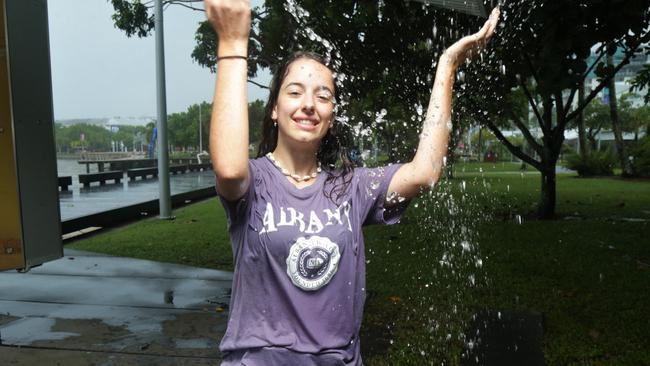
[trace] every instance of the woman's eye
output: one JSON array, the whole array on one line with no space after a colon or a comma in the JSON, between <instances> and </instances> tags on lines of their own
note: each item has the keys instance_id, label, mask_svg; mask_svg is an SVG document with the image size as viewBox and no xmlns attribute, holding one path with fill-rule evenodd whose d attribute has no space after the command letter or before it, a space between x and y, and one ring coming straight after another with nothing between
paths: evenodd
<instances>
[{"instance_id":1,"label":"woman's eye","mask_svg":"<svg viewBox=\"0 0 650 366\"><path fill-rule=\"evenodd\" d=\"M318 95L317 98L321 101L326 102L330 102L332 100L331 96L327 95Z\"/></svg>"},{"instance_id":2,"label":"woman's eye","mask_svg":"<svg viewBox=\"0 0 650 366\"><path fill-rule=\"evenodd\" d=\"M296 91L291 91L290 90L289 95L294 96L299 96L300 94L300 92Z\"/></svg>"}]
</instances>

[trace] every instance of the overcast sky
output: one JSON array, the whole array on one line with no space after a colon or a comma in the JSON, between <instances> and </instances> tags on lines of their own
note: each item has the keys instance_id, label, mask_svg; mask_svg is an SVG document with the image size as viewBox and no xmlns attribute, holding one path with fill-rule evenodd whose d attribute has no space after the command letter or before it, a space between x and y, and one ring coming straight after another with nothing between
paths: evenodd
<instances>
[{"instance_id":1,"label":"overcast sky","mask_svg":"<svg viewBox=\"0 0 650 366\"><path fill-rule=\"evenodd\" d=\"M57 0L48 2L54 110L55 119L156 116L155 57L155 40L153 34L146 38L129 38L121 31L115 28L111 19L113 9L108 0ZM186 110L189 105L202 101L211 101L213 96L215 75L195 63L190 56L195 43L194 35L199 22L205 18L205 13L171 5L165 12L164 18L167 98L167 112L172 113ZM267 98L267 92L249 83L249 100ZM255 80L267 86L271 77L267 71ZM253 4L262 2L253 0Z\"/></svg>"}]
</instances>

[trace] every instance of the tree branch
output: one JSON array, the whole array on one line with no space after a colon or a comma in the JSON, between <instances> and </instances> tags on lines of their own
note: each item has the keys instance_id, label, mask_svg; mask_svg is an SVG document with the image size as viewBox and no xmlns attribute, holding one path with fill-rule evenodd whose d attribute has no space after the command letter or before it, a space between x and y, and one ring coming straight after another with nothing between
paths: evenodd
<instances>
[{"instance_id":1,"label":"tree branch","mask_svg":"<svg viewBox=\"0 0 650 366\"><path fill-rule=\"evenodd\" d=\"M512 144L501 132L490 120L481 113L479 118L483 121L483 123L497 138L500 141L506 146L511 153L518 157L523 161L533 166L537 169L541 171L541 163L535 160L531 157L526 154L518 147Z\"/></svg>"},{"instance_id":2,"label":"tree branch","mask_svg":"<svg viewBox=\"0 0 650 366\"><path fill-rule=\"evenodd\" d=\"M538 75L537 75L533 64L531 59L530 58L527 53L524 52L524 58L531 72L531 74L537 85L539 85L538 79L539 81Z\"/></svg>"},{"instance_id":3,"label":"tree branch","mask_svg":"<svg viewBox=\"0 0 650 366\"><path fill-rule=\"evenodd\" d=\"M190 9L194 11L205 12L205 10L203 9L193 7L195 6L185 4L181 1L180 3L178 0L173 0L175 1L170 1L166 4L173 5L171 4L179 5L186 8Z\"/></svg>"},{"instance_id":4,"label":"tree branch","mask_svg":"<svg viewBox=\"0 0 650 366\"><path fill-rule=\"evenodd\" d=\"M256 82L250 79L247 80L247 81L252 84L264 89L269 89L269 87L262 84Z\"/></svg>"},{"instance_id":5,"label":"tree branch","mask_svg":"<svg viewBox=\"0 0 650 366\"><path fill-rule=\"evenodd\" d=\"M541 115L537 106L537 104L532 95L527 88L525 84L522 80L520 80L520 84L522 87L525 94L529 101L529 103L532 107L535 115L538 121L538 123L542 128L544 130L543 118Z\"/></svg>"},{"instance_id":6,"label":"tree branch","mask_svg":"<svg viewBox=\"0 0 650 366\"><path fill-rule=\"evenodd\" d=\"M510 114L515 124L519 129L522 133L526 140L537 153L541 156L542 154L542 147L535 139L530 132L530 131L522 122L515 113L510 110Z\"/></svg>"},{"instance_id":7,"label":"tree branch","mask_svg":"<svg viewBox=\"0 0 650 366\"><path fill-rule=\"evenodd\" d=\"M566 116L569 112L571 108L573 100L575 96L578 89L579 88L573 88L570 94L564 109L563 112L563 116Z\"/></svg>"}]
</instances>

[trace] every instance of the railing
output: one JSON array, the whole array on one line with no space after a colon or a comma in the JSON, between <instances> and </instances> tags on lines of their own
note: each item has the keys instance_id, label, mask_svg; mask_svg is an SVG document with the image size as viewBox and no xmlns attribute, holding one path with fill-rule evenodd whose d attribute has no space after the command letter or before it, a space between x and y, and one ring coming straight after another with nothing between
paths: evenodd
<instances>
[{"instance_id":1,"label":"railing","mask_svg":"<svg viewBox=\"0 0 650 366\"><path fill-rule=\"evenodd\" d=\"M100 161L113 160L126 159L141 158L145 156L141 153L125 152L84 152L80 154L80 161Z\"/></svg>"}]
</instances>

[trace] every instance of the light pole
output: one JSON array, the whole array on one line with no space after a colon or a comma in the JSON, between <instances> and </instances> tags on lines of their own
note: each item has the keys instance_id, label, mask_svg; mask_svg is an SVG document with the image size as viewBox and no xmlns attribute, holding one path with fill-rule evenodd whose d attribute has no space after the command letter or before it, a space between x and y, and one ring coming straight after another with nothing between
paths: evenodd
<instances>
[{"instance_id":1,"label":"light pole","mask_svg":"<svg viewBox=\"0 0 650 366\"><path fill-rule=\"evenodd\" d=\"M169 178L169 162L167 132L166 99L164 49L163 10L162 4L162 0L156 0L155 5L155 28L156 54L156 73L157 95L157 113L158 135L158 168L159 190L159 205L160 213L159 218L164 219L173 219L171 212L170 185Z\"/></svg>"},{"instance_id":2,"label":"light pole","mask_svg":"<svg viewBox=\"0 0 650 366\"><path fill-rule=\"evenodd\" d=\"M202 116L201 109L202 101L199 105L199 153L201 153L203 152L202 143Z\"/></svg>"}]
</instances>

